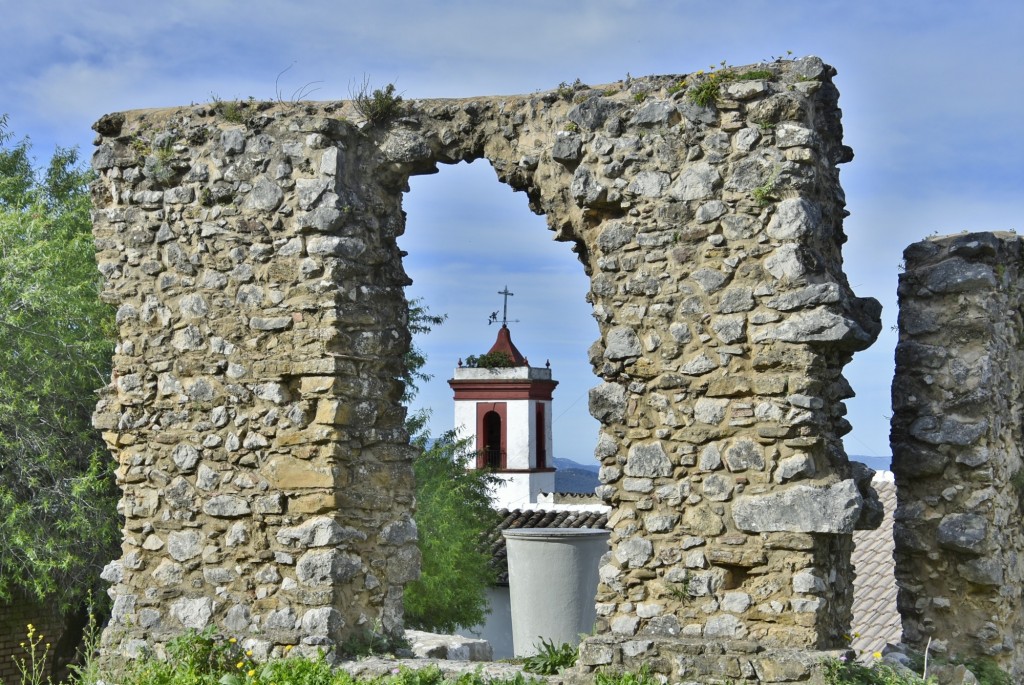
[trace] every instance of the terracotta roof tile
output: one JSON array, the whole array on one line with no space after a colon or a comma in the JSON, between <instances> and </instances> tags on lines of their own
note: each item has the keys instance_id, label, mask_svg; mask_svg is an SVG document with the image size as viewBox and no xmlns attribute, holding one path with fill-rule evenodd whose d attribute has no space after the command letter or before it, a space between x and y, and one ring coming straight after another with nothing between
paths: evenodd
<instances>
[{"instance_id":1,"label":"terracotta roof tile","mask_svg":"<svg viewBox=\"0 0 1024 685\"><path fill-rule=\"evenodd\" d=\"M881 650L886 644L899 642L901 635L901 623L896 604L896 588L893 555L893 514L896 504L896 484L884 477L874 479L873 484L885 509L884 519L878 529L870 531L855 531L853 535L854 547L852 557L855 573L852 632L854 636L851 646L862 657L870 658L873 653Z\"/></svg>"},{"instance_id":2,"label":"terracotta roof tile","mask_svg":"<svg viewBox=\"0 0 1024 685\"><path fill-rule=\"evenodd\" d=\"M508 585L508 574L507 555L504 536L500 532L507 529L530 528L605 528L608 517L606 513L581 511L561 511L517 510L498 509L499 524L488 534L486 544L491 553L492 564L497 574L497 583Z\"/></svg>"}]
</instances>

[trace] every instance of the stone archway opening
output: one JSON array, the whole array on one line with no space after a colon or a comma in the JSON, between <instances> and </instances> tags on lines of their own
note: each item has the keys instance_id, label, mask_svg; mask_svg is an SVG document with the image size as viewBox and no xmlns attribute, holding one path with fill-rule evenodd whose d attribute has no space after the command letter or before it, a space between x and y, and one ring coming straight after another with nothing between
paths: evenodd
<instances>
[{"instance_id":1,"label":"stone archway opening","mask_svg":"<svg viewBox=\"0 0 1024 685\"><path fill-rule=\"evenodd\" d=\"M555 241L543 215L530 212L525 194L513 192L496 178L486 159L467 164L438 165L438 173L411 177L403 202L407 225L397 244L406 253L402 262L413 284L405 289L408 298L421 300L433 313L447 315L448 321L414 342L426 357L425 371L433 378L421 386L411 408L431 410L430 432L435 436L452 427L452 397L447 382L460 358L483 354L493 342L500 321L503 299L499 292L506 284L514 294L509 300L510 329L516 342L535 367L550 363L560 384L553 417L554 456L584 462L592 460L598 425L587 410L586 392L597 382L585 351L599 335L586 299L590 281L569 245ZM489 314L498 312L497 324L489 324Z\"/></svg>"},{"instance_id":2,"label":"stone archway opening","mask_svg":"<svg viewBox=\"0 0 1024 685\"><path fill-rule=\"evenodd\" d=\"M602 491L612 506L611 562L601 569L597 634L582 644L583 667L645 664L674 678L809 673L805 651L839 648L850 621L850 534L866 508L842 447L845 363L879 333L878 303L855 297L841 268L843 200L836 165L847 161L832 69L814 57L715 74L657 76L521 96L415 101L400 118L360 127L352 103L262 104L240 125L203 106L109 116L98 122L95 234L107 301L117 304L120 333L114 379L97 406L96 422L118 460L126 523L122 557L107 570L116 604L106 641L124 653L210 623L238 635L260 656L279 655L291 644L311 653L372 626L392 634L401 629L402 588L416 569L411 472L399 377L408 343L406 285L397 238L405 228L401 205L410 177L453 162L487 158L501 181L524 193L560 239L574 243L587 271L600 340L587 351L601 381L588 395L590 412L602 423L595 452L602 463ZM169 153L139 159L144 148Z\"/></svg>"}]
</instances>

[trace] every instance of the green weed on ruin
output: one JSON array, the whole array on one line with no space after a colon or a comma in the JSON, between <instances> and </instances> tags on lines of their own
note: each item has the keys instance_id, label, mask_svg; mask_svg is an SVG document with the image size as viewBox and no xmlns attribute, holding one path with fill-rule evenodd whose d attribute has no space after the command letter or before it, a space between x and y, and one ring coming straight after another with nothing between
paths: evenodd
<instances>
[{"instance_id":1,"label":"green weed on ruin","mask_svg":"<svg viewBox=\"0 0 1024 685\"><path fill-rule=\"evenodd\" d=\"M98 685L103 682L122 685L541 685L542 681L518 674L510 678L486 678L479 671L452 677L447 676L435 665L416 669L397 665L387 674L372 678L355 678L342 668L332 667L322 653L314 657L289 655L290 650L285 648L286 656L259 663L255 659L252 651L245 648L237 639L224 636L211 627L199 632L192 630L171 640L167 646L167 660L161 660L150 654L143 655L116 668L98 666L93 652L85 654L85 665L76 668L67 685ZM23 681L23 685L49 685L40 676L35 680Z\"/></svg>"},{"instance_id":2,"label":"green weed on ruin","mask_svg":"<svg viewBox=\"0 0 1024 685\"><path fill-rule=\"evenodd\" d=\"M542 675L555 675L575 665L578 655L578 648L568 643L555 644L553 640L542 639L540 645L534 645L537 653L524 659L522 663L525 671Z\"/></svg>"},{"instance_id":3,"label":"green weed on ruin","mask_svg":"<svg viewBox=\"0 0 1024 685\"><path fill-rule=\"evenodd\" d=\"M662 685L662 680L651 674L649 668L645 665L637 671L625 671L610 669L602 669L595 673L594 681L595 685Z\"/></svg>"},{"instance_id":4,"label":"green weed on ruin","mask_svg":"<svg viewBox=\"0 0 1024 685\"><path fill-rule=\"evenodd\" d=\"M250 96L249 101L233 100L222 100L216 93L211 93L211 104L216 114L226 121L230 123L240 124L244 123L248 109L255 103L255 98Z\"/></svg>"},{"instance_id":5,"label":"green weed on ruin","mask_svg":"<svg viewBox=\"0 0 1024 685\"><path fill-rule=\"evenodd\" d=\"M877 663L865 665L852 661L843 661L834 659L823 662L823 674L825 685L935 685L934 678L923 679L909 670L899 671L887 664Z\"/></svg>"},{"instance_id":6,"label":"green weed on ruin","mask_svg":"<svg viewBox=\"0 0 1024 685\"><path fill-rule=\"evenodd\" d=\"M374 126L381 125L401 116L405 113L406 109L402 96L398 94L394 83L389 83L383 88L371 88L368 79L364 78L360 85L351 93L354 106L357 111L369 125Z\"/></svg>"}]
</instances>

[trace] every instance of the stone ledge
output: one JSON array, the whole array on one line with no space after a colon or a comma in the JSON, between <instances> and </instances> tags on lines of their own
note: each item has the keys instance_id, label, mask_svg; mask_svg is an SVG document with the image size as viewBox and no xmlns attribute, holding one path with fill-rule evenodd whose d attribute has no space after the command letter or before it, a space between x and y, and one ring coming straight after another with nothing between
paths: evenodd
<instances>
[{"instance_id":1,"label":"stone ledge","mask_svg":"<svg viewBox=\"0 0 1024 685\"><path fill-rule=\"evenodd\" d=\"M338 667L358 679L370 679L390 675L398 669L403 667L416 670L434 666L438 667L446 678L456 678L464 674L477 673L486 679L511 679L520 674L528 676L532 674L524 674L521 666L507 663L470 661L454 661L430 658L414 659L398 659L378 657L371 657L359 660L339 663ZM543 675L538 677L544 679Z\"/></svg>"},{"instance_id":2,"label":"stone ledge","mask_svg":"<svg viewBox=\"0 0 1024 685\"><path fill-rule=\"evenodd\" d=\"M653 672L670 675L669 681L683 685L705 685L715 683L757 684L798 683L817 685L824 682L818 665L826 659L855 658L851 650L826 650L767 648L749 640L717 641L678 639L641 639L626 641L610 636L597 636L586 638L582 644L577 669L565 678L567 683L580 684L590 682L593 672L606 669L638 670L645 665Z\"/></svg>"},{"instance_id":3,"label":"stone ledge","mask_svg":"<svg viewBox=\"0 0 1024 685\"><path fill-rule=\"evenodd\" d=\"M493 649L487 640L463 637L456 635L444 635L412 630L405 630L405 636L409 643L412 651L418 658L477 662L493 660Z\"/></svg>"}]
</instances>

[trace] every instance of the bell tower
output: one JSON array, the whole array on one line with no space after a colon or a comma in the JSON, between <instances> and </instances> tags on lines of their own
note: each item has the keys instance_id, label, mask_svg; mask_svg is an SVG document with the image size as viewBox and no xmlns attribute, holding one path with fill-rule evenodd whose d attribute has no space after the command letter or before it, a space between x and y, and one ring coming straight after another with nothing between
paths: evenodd
<instances>
[{"instance_id":1,"label":"bell tower","mask_svg":"<svg viewBox=\"0 0 1024 685\"><path fill-rule=\"evenodd\" d=\"M511 294L507 288L499 293L505 296L505 314L494 344L476 366L463 366L461 359L452 379L448 381L454 393L454 425L460 438L469 438L476 453L475 467L492 469L502 482L495 495L495 507L512 509L521 508L537 501L539 493L554 491L554 463L552 451L552 394L558 382L552 379L551 366L533 368L512 342L507 317L507 299ZM489 320L493 323L498 319L496 311Z\"/></svg>"}]
</instances>

